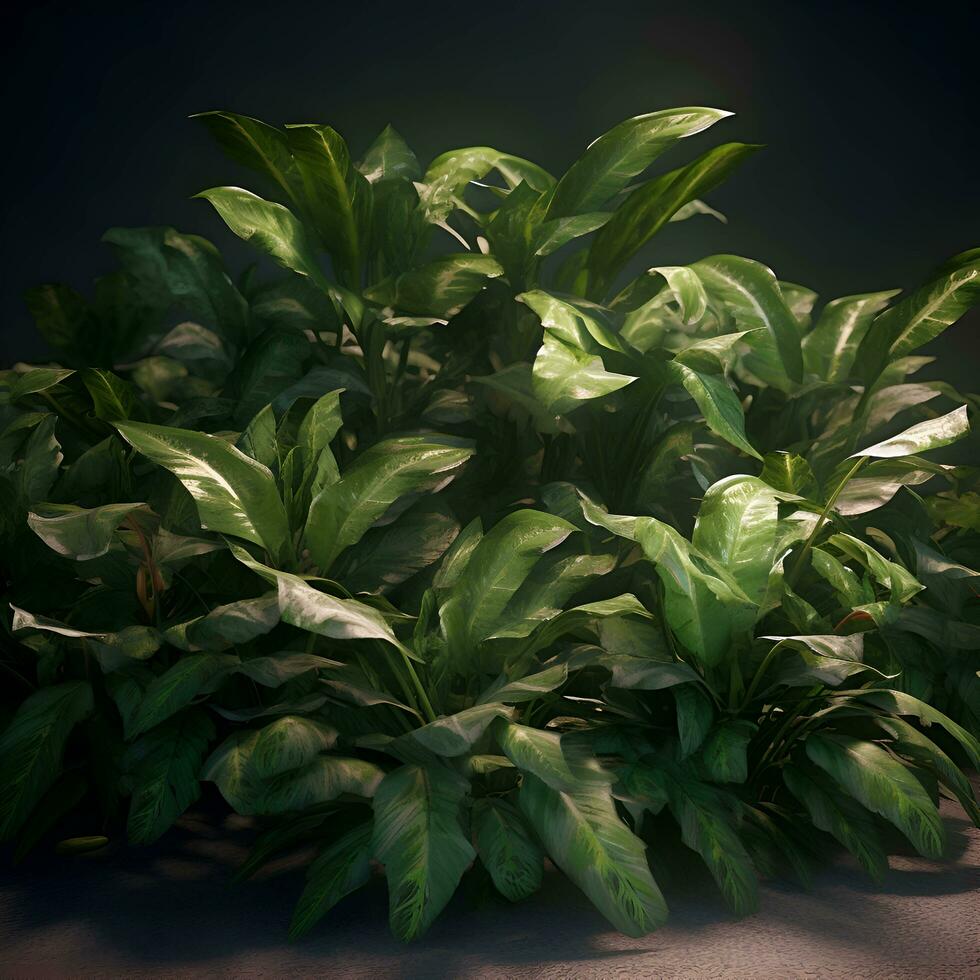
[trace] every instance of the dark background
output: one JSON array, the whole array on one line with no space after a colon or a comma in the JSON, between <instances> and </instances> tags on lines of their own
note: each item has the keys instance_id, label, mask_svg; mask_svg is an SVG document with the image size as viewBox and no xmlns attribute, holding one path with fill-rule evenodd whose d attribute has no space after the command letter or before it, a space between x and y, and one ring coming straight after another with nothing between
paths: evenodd
<instances>
[{"instance_id":1,"label":"dark background","mask_svg":"<svg viewBox=\"0 0 980 980\"><path fill-rule=\"evenodd\" d=\"M768 143L768 148L708 200L730 217L727 228L703 217L669 229L659 238L650 262L681 264L720 250L764 260L781 278L809 285L827 299L837 295L914 285L946 257L980 243L976 52L980 27L977 3L909 7L880 3L563 2L427 3L171 3L36 4L3 15L5 88L2 216L5 253L0 280L0 350L4 362L44 356L20 297L39 281L64 281L84 290L113 263L99 236L111 225L168 224L212 238L237 268L250 256L194 192L219 183L249 183L187 115L223 107L274 122L328 122L346 136L356 157L386 122L393 122L424 160L454 145L489 144L561 170L598 134L627 116L677 105L713 105L738 113L666 160L669 167L722 140ZM980 319L975 312L926 350L943 358L928 371L975 390L980 359Z\"/></svg>"}]
</instances>

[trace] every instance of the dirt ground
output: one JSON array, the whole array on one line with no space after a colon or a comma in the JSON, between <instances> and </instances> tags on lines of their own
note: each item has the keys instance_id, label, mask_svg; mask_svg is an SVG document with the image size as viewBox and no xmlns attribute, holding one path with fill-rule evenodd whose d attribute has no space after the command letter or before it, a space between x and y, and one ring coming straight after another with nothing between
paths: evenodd
<instances>
[{"instance_id":1,"label":"dirt ground","mask_svg":"<svg viewBox=\"0 0 980 980\"><path fill-rule=\"evenodd\" d=\"M387 932L385 884L380 879L344 902L306 940L291 944L284 939L291 911L302 884L302 873L288 864L241 885L229 881L255 831L245 819L192 812L157 846L141 850L118 847L68 859L42 855L16 870L0 869L0 977L210 977L453 978L800 978L980 978L980 833L959 813L946 806L951 851L945 864L908 856L893 857L887 882L879 889L844 856L821 869L809 894L789 882L765 882L759 914L737 921L726 912L711 883L696 876L664 885L672 916L668 926L640 940L617 935L560 873L549 871L541 894L516 907L492 896L479 886L464 888L422 941L403 947Z\"/></svg>"}]
</instances>

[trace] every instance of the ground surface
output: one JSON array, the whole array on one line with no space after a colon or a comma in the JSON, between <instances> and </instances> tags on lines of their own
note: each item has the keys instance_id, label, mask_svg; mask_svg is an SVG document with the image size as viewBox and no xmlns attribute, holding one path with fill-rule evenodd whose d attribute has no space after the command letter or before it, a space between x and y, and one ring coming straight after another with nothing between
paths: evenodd
<instances>
[{"instance_id":1,"label":"ground surface","mask_svg":"<svg viewBox=\"0 0 980 980\"><path fill-rule=\"evenodd\" d=\"M345 901L306 941L287 945L284 933L303 878L294 868L238 885L229 880L255 833L243 818L191 814L157 847L142 850L112 849L66 859L42 856L14 871L0 869L0 977L105 976L275 977L320 975L335 978L623 978L920 978L980 978L980 835L953 807L945 807L950 834L950 859L944 864L906 856L892 857L892 871L880 890L843 857L821 870L809 895L788 882L765 884L759 914L737 922L728 916L709 883L692 879L665 887L672 914L669 925L642 940L618 936L559 873L548 873L542 893L525 905L511 906L473 889L458 896L423 941L406 948L388 935L383 880Z\"/></svg>"}]
</instances>

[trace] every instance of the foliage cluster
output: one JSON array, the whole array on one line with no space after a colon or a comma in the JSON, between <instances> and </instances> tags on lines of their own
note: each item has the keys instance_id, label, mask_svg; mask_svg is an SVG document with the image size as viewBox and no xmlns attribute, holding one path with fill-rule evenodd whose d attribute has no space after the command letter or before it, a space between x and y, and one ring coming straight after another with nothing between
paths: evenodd
<instances>
[{"instance_id":1,"label":"foliage cluster","mask_svg":"<svg viewBox=\"0 0 980 980\"><path fill-rule=\"evenodd\" d=\"M536 891L546 856L624 933L642 935L665 921L665 856L688 852L702 861L737 914L755 908L758 877L789 870L806 883L815 856L835 840L880 879L897 830L923 855L944 853L939 797L955 798L975 823L980 814L963 767L979 767L980 499L967 419L977 400L941 382L908 380L930 359L916 353L980 298L980 249L953 257L915 291L866 293L825 302L750 258L716 254L686 266L643 268L643 247L671 222L721 218L702 198L759 148L727 142L670 171L648 174L658 157L730 114L685 107L631 118L599 137L559 179L529 161L483 146L445 152L425 167L390 126L356 163L341 135L325 125L274 126L223 111L198 117L234 162L252 171L262 195L230 185L199 194L260 257L236 282L209 241L168 228L112 229L105 237L120 263L88 296L51 284L30 293L29 306L58 363L0 373L0 547L4 563L3 710L0 750L0 833L18 860L73 812L96 813L94 830L142 844L159 839L211 781L237 813L257 816L264 828L243 877L288 848L317 846L290 930L302 935L338 901L384 870L393 933L409 941L429 928L470 868L515 902Z\"/></svg>"}]
</instances>

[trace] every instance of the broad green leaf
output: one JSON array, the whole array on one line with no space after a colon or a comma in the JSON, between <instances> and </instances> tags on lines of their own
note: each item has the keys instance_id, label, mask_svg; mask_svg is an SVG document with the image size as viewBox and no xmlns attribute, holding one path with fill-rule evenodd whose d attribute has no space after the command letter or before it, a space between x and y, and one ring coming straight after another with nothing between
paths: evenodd
<instances>
[{"instance_id":1,"label":"broad green leaf","mask_svg":"<svg viewBox=\"0 0 980 980\"><path fill-rule=\"evenodd\" d=\"M297 444L302 450L304 471L310 475L311 496L315 497L325 487L339 478L339 471L334 457L329 447L343 424L340 401L343 388L322 395L307 412L299 428Z\"/></svg>"},{"instance_id":2,"label":"broad green leaf","mask_svg":"<svg viewBox=\"0 0 980 980\"><path fill-rule=\"evenodd\" d=\"M762 602L775 556L778 516L778 500L784 496L756 477L736 475L724 478L711 486L702 500L693 534L693 544L704 554L712 558L726 569L747 596L757 603Z\"/></svg>"},{"instance_id":3,"label":"broad green leaf","mask_svg":"<svg viewBox=\"0 0 980 980\"><path fill-rule=\"evenodd\" d=\"M63 556L81 561L104 555L109 549L116 529L135 512L148 512L148 505L141 503L118 503L88 509L69 504L41 504L28 514L27 521L32 530L53 550Z\"/></svg>"},{"instance_id":4,"label":"broad green leaf","mask_svg":"<svg viewBox=\"0 0 980 980\"><path fill-rule=\"evenodd\" d=\"M815 683L835 687L851 675L875 668L863 663L863 635L857 634L840 636L811 634L785 637L767 636L760 638L775 641L777 645L770 651L772 655L780 648L793 650L796 654L795 662L791 659L775 677L775 683L793 686L809 686Z\"/></svg>"},{"instance_id":5,"label":"broad green leaf","mask_svg":"<svg viewBox=\"0 0 980 980\"><path fill-rule=\"evenodd\" d=\"M384 775L383 770L372 762L359 759L330 755L319 755L303 766L286 771L266 781L261 793L256 812L266 814L280 814L298 811L334 800L346 794L369 799L374 795Z\"/></svg>"},{"instance_id":6,"label":"broad green leaf","mask_svg":"<svg viewBox=\"0 0 980 980\"><path fill-rule=\"evenodd\" d=\"M218 111L195 114L191 117L200 120L231 159L272 180L287 198L292 198L298 187L298 177L296 167L283 132L256 119L234 113Z\"/></svg>"},{"instance_id":7,"label":"broad green leaf","mask_svg":"<svg viewBox=\"0 0 980 980\"><path fill-rule=\"evenodd\" d=\"M673 375L682 385L697 405L711 431L738 449L758 459L763 458L751 445L746 437L744 414L737 396L724 376L696 371L680 361L674 360L668 366Z\"/></svg>"},{"instance_id":8,"label":"broad green leaf","mask_svg":"<svg viewBox=\"0 0 980 980\"><path fill-rule=\"evenodd\" d=\"M943 855L945 847L945 831L938 811L919 782L907 768L875 743L837 734L825 735L813 733L805 740L806 752L811 761L828 773L841 788L867 808L888 820L904 833L922 855L937 858Z\"/></svg>"},{"instance_id":9,"label":"broad green leaf","mask_svg":"<svg viewBox=\"0 0 980 980\"><path fill-rule=\"evenodd\" d=\"M370 209L370 185L364 176L353 167L346 143L338 133L328 126L308 125L293 125L286 128L286 140L294 160L306 212L310 215L320 237L329 251L342 282L358 284L363 250L361 239Z\"/></svg>"},{"instance_id":10,"label":"broad green leaf","mask_svg":"<svg viewBox=\"0 0 980 980\"><path fill-rule=\"evenodd\" d=\"M601 296L626 262L669 221L682 206L720 184L737 165L761 147L746 144L730 143L711 149L689 164L646 183L630 193L598 235L590 248L588 263L591 293Z\"/></svg>"},{"instance_id":11,"label":"broad green leaf","mask_svg":"<svg viewBox=\"0 0 980 980\"><path fill-rule=\"evenodd\" d=\"M945 729L960 745L967 754L971 765L975 769L980 768L980 740L946 715L919 699L907 693L895 690L863 690L853 693L866 703L870 703L883 711L899 715L915 716L926 727L936 724Z\"/></svg>"},{"instance_id":12,"label":"broad green leaf","mask_svg":"<svg viewBox=\"0 0 980 980\"><path fill-rule=\"evenodd\" d=\"M253 657L242 661L236 672L244 675L257 683L270 688L280 687L289 680L313 670L338 667L340 663L317 655L293 651L285 651L275 655Z\"/></svg>"},{"instance_id":13,"label":"broad green leaf","mask_svg":"<svg viewBox=\"0 0 980 980\"><path fill-rule=\"evenodd\" d=\"M169 644L186 651L210 650L214 651L249 642L258 637L269 633L280 622L280 611L277 593L273 592L259 598L238 600L215 608L206 614L167 629L164 635Z\"/></svg>"},{"instance_id":14,"label":"broad green leaf","mask_svg":"<svg viewBox=\"0 0 980 980\"><path fill-rule=\"evenodd\" d=\"M382 131L368 149L357 167L371 184L400 177L410 180L419 179L422 175L421 167L415 154L397 131L389 124Z\"/></svg>"},{"instance_id":15,"label":"broad green leaf","mask_svg":"<svg viewBox=\"0 0 980 980\"><path fill-rule=\"evenodd\" d=\"M503 269L496 259L487 255L463 253L438 257L420 268L409 271L371 287L365 295L374 302L406 313L424 315L447 319L455 315L486 287L488 281L503 275Z\"/></svg>"},{"instance_id":16,"label":"broad green leaf","mask_svg":"<svg viewBox=\"0 0 980 980\"><path fill-rule=\"evenodd\" d=\"M184 655L162 674L156 677L147 688L127 735L132 738L145 732L169 718L192 701L198 694L212 690L217 682L235 669L239 662L236 656L223 654L204 653Z\"/></svg>"},{"instance_id":17,"label":"broad green leaf","mask_svg":"<svg viewBox=\"0 0 980 980\"><path fill-rule=\"evenodd\" d=\"M264 548L278 561L287 556L291 546L286 516L274 479L268 469L221 439L210 435L143 423L127 422L116 427L136 450L173 473L194 498L202 526L218 532L243 538Z\"/></svg>"},{"instance_id":18,"label":"broad green leaf","mask_svg":"<svg viewBox=\"0 0 980 980\"><path fill-rule=\"evenodd\" d=\"M702 857L729 905L739 915L749 914L758 908L758 882L752 861L735 828L734 819L717 792L676 770L666 781L670 808L679 825L684 843Z\"/></svg>"},{"instance_id":19,"label":"broad green leaf","mask_svg":"<svg viewBox=\"0 0 980 980\"><path fill-rule=\"evenodd\" d=\"M62 284L47 283L28 290L25 295L25 303L41 336L53 349L66 353L71 361L76 361L86 351L89 329L93 326L91 312L85 299L73 289Z\"/></svg>"},{"instance_id":20,"label":"broad green leaf","mask_svg":"<svg viewBox=\"0 0 980 980\"><path fill-rule=\"evenodd\" d=\"M570 242L600 228L607 223L612 216L610 212L594 212L559 218L544 222L536 229L531 246L536 256L543 257L551 254Z\"/></svg>"},{"instance_id":21,"label":"broad green leaf","mask_svg":"<svg viewBox=\"0 0 980 980\"><path fill-rule=\"evenodd\" d=\"M899 603L905 602L924 588L903 566L885 558L872 547L854 536L843 533L838 533L831 536L826 543L839 549L848 557L859 561L866 566L874 579L891 590L892 600Z\"/></svg>"},{"instance_id":22,"label":"broad green leaf","mask_svg":"<svg viewBox=\"0 0 980 980\"><path fill-rule=\"evenodd\" d=\"M215 208L230 230L284 267L309 278L324 290L329 292L329 285L321 272L315 251L309 242L302 224L288 208L265 200L244 189L233 187L216 187L196 195L209 201Z\"/></svg>"},{"instance_id":23,"label":"broad green leaf","mask_svg":"<svg viewBox=\"0 0 980 980\"><path fill-rule=\"evenodd\" d=\"M276 423L275 414L270 404L266 404L251 420L236 442L236 447L246 454L272 471L278 468L279 453L276 437Z\"/></svg>"},{"instance_id":24,"label":"broad green leaf","mask_svg":"<svg viewBox=\"0 0 980 980\"><path fill-rule=\"evenodd\" d=\"M486 797L474 802L472 817L476 847L481 861L491 876L498 891L509 900L515 902L527 898L539 889L543 875L543 855L525 824L520 812L505 800Z\"/></svg>"},{"instance_id":25,"label":"broad green leaf","mask_svg":"<svg viewBox=\"0 0 980 980\"><path fill-rule=\"evenodd\" d=\"M898 435L855 453L849 458L866 457L893 458L911 455L948 445L958 440L969 432L968 408L964 405L945 415L916 424Z\"/></svg>"},{"instance_id":26,"label":"broad green leaf","mask_svg":"<svg viewBox=\"0 0 980 980\"><path fill-rule=\"evenodd\" d=\"M620 931L631 936L642 936L663 924L667 916L666 903L650 872L643 842L631 833L619 817L608 786L594 783L582 785L574 791L560 791L528 773L523 779L519 796L520 807L542 842L549 857L586 894L601 913Z\"/></svg>"},{"instance_id":27,"label":"broad green leaf","mask_svg":"<svg viewBox=\"0 0 980 980\"><path fill-rule=\"evenodd\" d=\"M366 884L370 880L373 826L367 821L347 832L321 851L307 870L305 887L295 907L289 929L289 939L294 940L303 936L344 897Z\"/></svg>"},{"instance_id":28,"label":"broad green leaf","mask_svg":"<svg viewBox=\"0 0 980 980\"><path fill-rule=\"evenodd\" d=\"M20 455L21 462L16 474L16 485L22 500L29 504L48 497L58 475L60 466L64 458L60 444L55 436L56 415L49 415L42 418L32 431Z\"/></svg>"},{"instance_id":29,"label":"broad green leaf","mask_svg":"<svg viewBox=\"0 0 980 980\"><path fill-rule=\"evenodd\" d=\"M407 494L444 485L455 476L459 468L474 452L472 444L465 440L432 434L388 439L374 445L360 456L338 482L325 487L312 502L305 530L305 544L320 569L326 572L345 548L357 543L368 529L386 514L392 504Z\"/></svg>"},{"instance_id":30,"label":"broad green leaf","mask_svg":"<svg viewBox=\"0 0 980 980\"><path fill-rule=\"evenodd\" d=\"M214 736L214 727L203 709L194 708L170 719L154 730L143 735L128 748L123 760L124 780L132 797L127 824L127 836L131 843L152 843L165 833L177 819L200 795L198 774L209 743Z\"/></svg>"},{"instance_id":31,"label":"broad green leaf","mask_svg":"<svg viewBox=\"0 0 980 980\"><path fill-rule=\"evenodd\" d=\"M557 664L536 673L508 682L504 674L480 695L477 704L499 703L504 704L515 704L537 699L561 686L568 679L568 667L564 664Z\"/></svg>"},{"instance_id":32,"label":"broad green leaf","mask_svg":"<svg viewBox=\"0 0 980 980\"><path fill-rule=\"evenodd\" d=\"M689 665L679 662L662 661L624 654L613 653L604 656L599 660L599 665L609 670L612 676L609 685L615 688L631 690L661 690L693 682L701 682L701 677Z\"/></svg>"},{"instance_id":33,"label":"broad green leaf","mask_svg":"<svg viewBox=\"0 0 980 980\"><path fill-rule=\"evenodd\" d=\"M733 255L718 255L701 260L692 266L701 278L709 292L723 302L741 330L764 330L762 335L777 353L786 376L794 382L801 382L803 378L803 361L800 330L780 291L779 285L772 271L760 263ZM771 384L779 379L763 378Z\"/></svg>"},{"instance_id":34,"label":"broad green leaf","mask_svg":"<svg viewBox=\"0 0 980 980\"><path fill-rule=\"evenodd\" d=\"M662 266L649 269L647 274L652 276L659 275L666 280L668 290L677 304L679 313L684 323L690 325L698 322L704 315L708 307L708 298L703 284L699 276L690 268L682 266ZM642 307L629 315L624 330L625 334L638 330L644 314ZM663 294L658 294L651 303L661 304Z\"/></svg>"},{"instance_id":35,"label":"broad green leaf","mask_svg":"<svg viewBox=\"0 0 980 980\"><path fill-rule=\"evenodd\" d=\"M857 361L866 382L873 383L889 361L901 358L934 339L980 300L980 250L971 250L951 259L936 277L878 316L867 333L858 353Z\"/></svg>"},{"instance_id":36,"label":"broad green leaf","mask_svg":"<svg viewBox=\"0 0 980 980\"><path fill-rule=\"evenodd\" d=\"M880 882L888 869L887 857L880 841L877 829L869 813L859 804L844 793L817 770L812 774L792 763L783 767L783 778L789 790L805 807L815 827L830 834L852 854L875 881Z\"/></svg>"},{"instance_id":37,"label":"broad green leaf","mask_svg":"<svg viewBox=\"0 0 980 980\"><path fill-rule=\"evenodd\" d=\"M837 513L850 517L870 512L887 504L902 487L920 485L945 472L942 467L917 457L907 457L877 460L862 469L859 476L852 477L838 496L833 508Z\"/></svg>"},{"instance_id":38,"label":"broad green leaf","mask_svg":"<svg viewBox=\"0 0 980 980\"><path fill-rule=\"evenodd\" d=\"M824 307L815 327L803 340L803 354L807 371L830 383L842 383L847 380L853 367L859 346L875 317L899 291L889 291L848 296L833 300Z\"/></svg>"},{"instance_id":39,"label":"broad green leaf","mask_svg":"<svg viewBox=\"0 0 980 980\"><path fill-rule=\"evenodd\" d=\"M756 725L743 719L734 719L721 723L712 730L700 749L699 760L710 779L714 782L744 783L748 777L747 748L756 730Z\"/></svg>"},{"instance_id":40,"label":"broad green leaf","mask_svg":"<svg viewBox=\"0 0 980 980\"><path fill-rule=\"evenodd\" d=\"M606 371L601 358L560 341L550 334L546 334L544 341L536 356L533 367L533 392L549 414L565 414L580 406L582 402L601 397L619 390L635 381L635 377Z\"/></svg>"},{"instance_id":41,"label":"broad green leaf","mask_svg":"<svg viewBox=\"0 0 980 980\"><path fill-rule=\"evenodd\" d=\"M424 183L430 185L444 183L454 193L461 192L469 181L481 180L493 169L497 170L512 190L523 181L531 188L540 192L548 190L556 183L553 177L534 163L489 147L477 146L448 151L435 158L431 163L423 178Z\"/></svg>"},{"instance_id":42,"label":"broad green leaf","mask_svg":"<svg viewBox=\"0 0 980 980\"><path fill-rule=\"evenodd\" d=\"M531 308L541 321L542 327L554 338L566 345L582 351L597 354L603 349L623 353L629 348L609 325L600 307L583 301L574 302L561 299L542 290L534 290L519 295L516 299Z\"/></svg>"},{"instance_id":43,"label":"broad green leaf","mask_svg":"<svg viewBox=\"0 0 980 980\"><path fill-rule=\"evenodd\" d=\"M510 712L498 703L490 703L466 708L451 715L441 717L430 723L413 731L408 737L434 754L445 757L456 757L468 752L496 718L509 716Z\"/></svg>"},{"instance_id":44,"label":"broad green leaf","mask_svg":"<svg viewBox=\"0 0 980 980\"><path fill-rule=\"evenodd\" d=\"M75 724L89 715L93 708L93 690L87 682L71 681L37 690L22 701L0 737L0 772L4 773L0 787L0 840L10 840L60 773L65 744Z\"/></svg>"},{"instance_id":45,"label":"broad green leaf","mask_svg":"<svg viewBox=\"0 0 980 980\"><path fill-rule=\"evenodd\" d=\"M635 117L621 123L595 140L559 181L555 189L547 214L547 218L557 218L601 209L608 199L623 189L631 179L643 171L661 154L678 140L699 133L732 113L721 110L706 108L682 108L665 110Z\"/></svg>"},{"instance_id":46,"label":"broad green leaf","mask_svg":"<svg viewBox=\"0 0 980 980\"><path fill-rule=\"evenodd\" d=\"M468 787L461 777L445 767L406 765L386 775L373 796L374 824L373 854L384 865L389 889L389 923L395 936L406 941L418 938L424 933L452 897L463 874L476 855L462 827L462 810Z\"/></svg>"},{"instance_id":47,"label":"broad green leaf","mask_svg":"<svg viewBox=\"0 0 980 980\"><path fill-rule=\"evenodd\" d=\"M680 744L681 757L685 758L700 749L712 728L715 714L712 702L700 684L682 684L672 687L671 691L675 701L678 733Z\"/></svg>"},{"instance_id":48,"label":"broad green leaf","mask_svg":"<svg viewBox=\"0 0 980 980\"><path fill-rule=\"evenodd\" d=\"M47 368L41 367L28 370L18 376L10 386L9 397L11 401L17 401L30 395L42 392L58 384L75 373L73 369L53 368Z\"/></svg>"},{"instance_id":49,"label":"broad green leaf","mask_svg":"<svg viewBox=\"0 0 980 980\"><path fill-rule=\"evenodd\" d=\"M561 735L521 725L508 720L499 722L495 727L498 742L501 749L514 765L524 773L531 773L544 783L556 790L572 790L581 782L581 766L577 757L568 758L563 748Z\"/></svg>"},{"instance_id":50,"label":"broad green leaf","mask_svg":"<svg viewBox=\"0 0 980 980\"><path fill-rule=\"evenodd\" d=\"M710 565L691 544L670 526L653 518L626 518L609 515L585 501L583 511L590 522L636 542L640 545L646 558L653 563L665 589L665 609L668 622L683 644L695 653L706 667L719 663L729 649L733 628L748 615L752 618L750 599L737 591L738 587L721 577L720 570Z\"/></svg>"},{"instance_id":51,"label":"broad green leaf","mask_svg":"<svg viewBox=\"0 0 980 980\"><path fill-rule=\"evenodd\" d=\"M776 490L786 493L807 496L814 494L817 490L816 479L807 461L801 456L786 452L772 452L765 455L763 469L758 478Z\"/></svg>"},{"instance_id":52,"label":"broad green leaf","mask_svg":"<svg viewBox=\"0 0 980 980\"><path fill-rule=\"evenodd\" d=\"M459 525L446 504L437 497L424 497L389 525L369 530L352 551L341 572L342 581L353 592L388 593L413 575L438 561L459 533Z\"/></svg>"},{"instance_id":53,"label":"broad green leaf","mask_svg":"<svg viewBox=\"0 0 980 980\"><path fill-rule=\"evenodd\" d=\"M79 374L92 399L94 413L97 418L113 423L124 421L132 417L137 408L136 397L132 386L109 371L97 369L86 368Z\"/></svg>"},{"instance_id":54,"label":"broad green leaf","mask_svg":"<svg viewBox=\"0 0 980 980\"><path fill-rule=\"evenodd\" d=\"M541 555L560 544L576 528L563 519L538 511L525 509L513 512L499 522L475 547L440 612L444 630L459 654L465 656L477 644L492 634L500 624L500 618L508 603L528 576Z\"/></svg>"}]
</instances>

